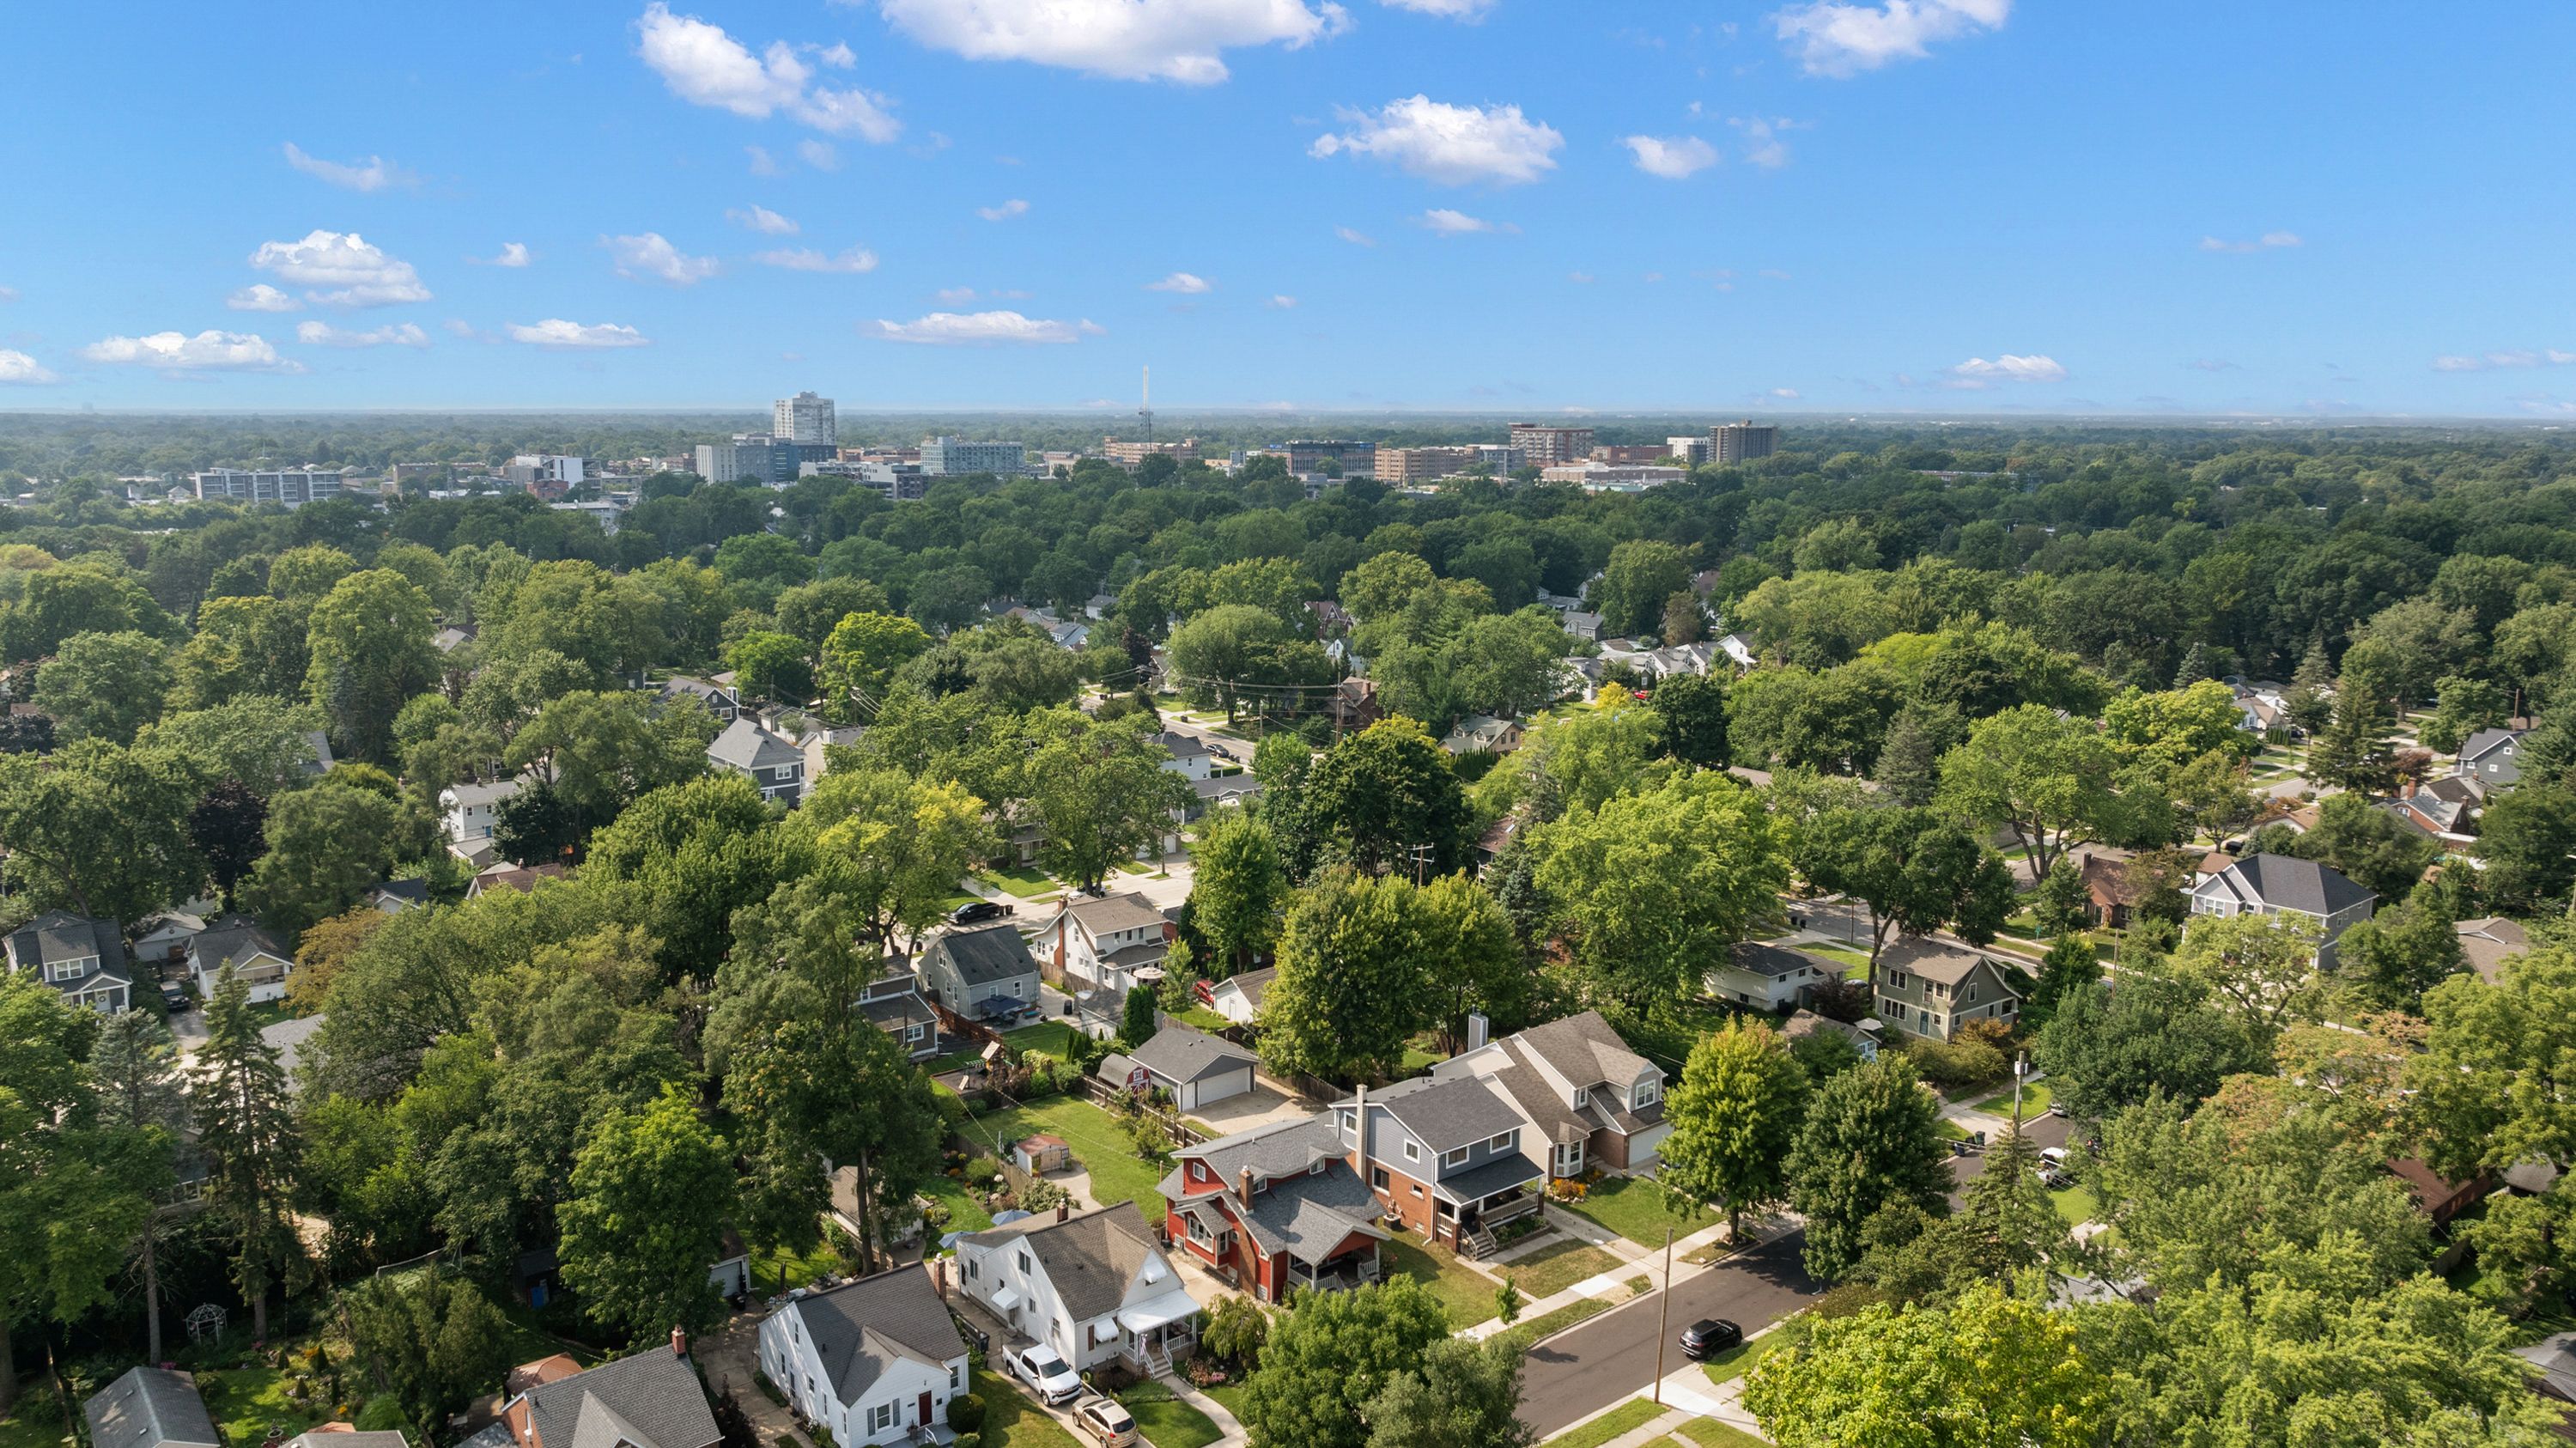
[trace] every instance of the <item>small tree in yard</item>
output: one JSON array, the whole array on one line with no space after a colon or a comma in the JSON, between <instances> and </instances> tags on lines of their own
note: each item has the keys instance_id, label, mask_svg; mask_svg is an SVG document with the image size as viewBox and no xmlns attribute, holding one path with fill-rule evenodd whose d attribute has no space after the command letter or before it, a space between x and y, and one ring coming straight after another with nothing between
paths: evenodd
<instances>
[{"instance_id":1,"label":"small tree in yard","mask_svg":"<svg viewBox=\"0 0 2576 1448\"><path fill-rule=\"evenodd\" d=\"M1151 1040L1158 1030L1158 1003L1155 992L1148 986L1132 987L1125 998L1120 1035L1125 1046L1131 1051Z\"/></svg>"},{"instance_id":2,"label":"small tree in yard","mask_svg":"<svg viewBox=\"0 0 2576 1448\"><path fill-rule=\"evenodd\" d=\"M1495 1294L1498 1318L1508 1326L1518 1321L1525 1304L1525 1299L1513 1277L1507 1273Z\"/></svg>"}]
</instances>

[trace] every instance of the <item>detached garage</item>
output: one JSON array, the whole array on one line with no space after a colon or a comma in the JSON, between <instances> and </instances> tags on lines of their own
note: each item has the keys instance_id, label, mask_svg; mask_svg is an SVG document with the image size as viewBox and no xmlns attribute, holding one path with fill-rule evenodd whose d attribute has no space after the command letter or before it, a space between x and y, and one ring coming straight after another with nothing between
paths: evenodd
<instances>
[{"instance_id":1,"label":"detached garage","mask_svg":"<svg viewBox=\"0 0 2576 1448\"><path fill-rule=\"evenodd\" d=\"M1129 1068L1142 1068L1154 1089L1168 1093L1179 1111L1186 1112L1253 1091L1256 1056L1241 1046L1175 1022L1163 1026L1148 1042L1123 1058L1114 1056L1102 1064L1105 1076L1114 1063L1119 1068L1113 1084L1126 1084Z\"/></svg>"}]
</instances>

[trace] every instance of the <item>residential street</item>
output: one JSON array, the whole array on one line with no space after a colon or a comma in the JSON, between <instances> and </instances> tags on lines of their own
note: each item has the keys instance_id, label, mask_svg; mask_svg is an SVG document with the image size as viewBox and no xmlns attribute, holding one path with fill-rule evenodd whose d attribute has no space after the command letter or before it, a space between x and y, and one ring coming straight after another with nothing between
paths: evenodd
<instances>
[{"instance_id":1,"label":"residential street","mask_svg":"<svg viewBox=\"0 0 2576 1448\"><path fill-rule=\"evenodd\" d=\"M1542 1439L1601 1409L1648 1391L1655 1380L1657 1343L1664 1322L1662 1296L1656 1293L1615 1309L1535 1347L1528 1356L1521 1416ZM1670 1306L1669 1331L1675 1335L1700 1317L1733 1319L1750 1334L1812 1301L1821 1291L1798 1264L1804 1232L1793 1232L1717 1267L1681 1276ZM1668 1345L1663 1366L1667 1373L1687 1365L1676 1345Z\"/></svg>"}]
</instances>

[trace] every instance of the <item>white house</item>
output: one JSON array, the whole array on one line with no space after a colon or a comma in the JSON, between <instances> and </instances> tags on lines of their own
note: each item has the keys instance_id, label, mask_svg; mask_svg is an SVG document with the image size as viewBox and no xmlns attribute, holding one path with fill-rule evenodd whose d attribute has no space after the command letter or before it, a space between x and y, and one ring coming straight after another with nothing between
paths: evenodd
<instances>
[{"instance_id":1,"label":"white house","mask_svg":"<svg viewBox=\"0 0 2576 1448\"><path fill-rule=\"evenodd\" d=\"M802 799L807 758L800 749L749 716L738 716L707 746L706 755L713 765L747 777L759 788L764 800L782 800L792 805Z\"/></svg>"},{"instance_id":2,"label":"white house","mask_svg":"<svg viewBox=\"0 0 2576 1448\"><path fill-rule=\"evenodd\" d=\"M212 999L227 968L249 985L249 1001L257 1003L282 999L295 963L280 940L249 918L238 914L220 917L187 943L185 961L202 998Z\"/></svg>"},{"instance_id":3,"label":"white house","mask_svg":"<svg viewBox=\"0 0 2576 1448\"><path fill-rule=\"evenodd\" d=\"M964 1292L1005 1322L1016 1335L1049 1345L1079 1372L1114 1360L1148 1373L1168 1371L1172 1349L1194 1341L1200 1305L1191 1297L1134 1204L1119 1202L1076 1215L1059 1206L1054 1217L1026 1219L961 1237L956 1245Z\"/></svg>"},{"instance_id":4,"label":"white house","mask_svg":"<svg viewBox=\"0 0 2576 1448\"><path fill-rule=\"evenodd\" d=\"M2319 933L2318 969L2331 970L2336 958L2335 941L2346 928L2370 917L2377 897L2329 865L2288 856L2265 854L2234 860L2212 874L2201 877L2189 893L2191 915L2223 918L2250 913L2269 915L2291 914L2305 918Z\"/></svg>"},{"instance_id":5,"label":"white house","mask_svg":"<svg viewBox=\"0 0 2576 1448\"><path fill-rule=\"evenodd\" d=\"M1718 639L1718 646L1739 671L1748 671L1757 666L1758 658L1751 641L1741 633L1730 633Z\"/></svg>"},{"instance_id":6,"label":"white house","mask_svg":"<svg viewBox=\"0 0 2576 1448\"><path fill-rule=\"evenodd\" d=\"M1262 999L1277 974L1276 966L1238 973L1201 990L1202 997L1213 1011L1236 1025L1252 1025L1256 1020Z\"/></svg>"},{"instance_id":7,"label":"white house","mask_svg":"<svg viewBox=\"0 0 2576 1448\"><path fill-rule=\"evenodd\" d=\"M439 802L448 850L478 868L494 861L496 848L492 841L498 806L518 793L521 783L514 779L485 784L457 784L440 791Z\"/></svg>"},{"instance_id":8,"label":"white house","mask_svg":"<svg viewBox=\"0 0 2576 1448\"><path fill-rule=\"evenodd\" d=\"M1064 909L1042 927L1038 935L1042 967L1048 978L1076 989L1102 989L1122 994L1138 983L1137 972L1148 967L1159 968L1175 931L1159 910L1141 895L1130 892L1098 898L1072 896Z\"/></svg>"},{"instance_id":9,"label":"white house","mask_svg":"<svg viewBox=\"0 0 2576 1448\"><path fill-rule=\"evenodd\" d=\"M1213 758L1205 742L1196 736L1166 729L1158 737L1158 741L1172 757L1162 766L1191 781L1202 781L1211 778Z\"/></svg>"},{"instance_id":10,"label":"white house","mask_svg":"<svg viewBox=\"0 0 2576 1448\"><path fill-rule=\"evenodd\" d=\"M910 1441L914 1428L942 1429L950 1400L968 1391L968 1349L925 1266L916 1263L818 1292L800 1292L758 1327L758 1351L762 1370L802 1418L825 1427L840 1444L887 1444Z\"/></svg>"},{"instance_id":11,"label":"white house","mask_svg":"<svg viewBox=\"0 0 2576 1448\"><path fill-rule=\"evenodd\" d=\"M1716 998L1777 1013L1797 1006L1810 989L1836 981L1841 975L1840 968L1824 960L1793 949L1748 941L1735 945L1728 960L1710 971L1706 990Z\"/></svg>"}]
</instances>

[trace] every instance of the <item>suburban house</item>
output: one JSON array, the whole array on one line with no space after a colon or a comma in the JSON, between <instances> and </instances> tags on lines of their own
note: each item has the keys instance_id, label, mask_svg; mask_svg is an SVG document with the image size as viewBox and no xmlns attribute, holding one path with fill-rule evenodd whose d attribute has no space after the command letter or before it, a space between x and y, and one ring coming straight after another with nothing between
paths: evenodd
<instances>
[{"instance_id":1,"label":"suburban house","mask_svg":"<svg viewBox=\"0 0 2576 1448\"><path fill-rule=\"evenodd\" d=\"M1662 1103L1663 1071L1628 1048L1597 1011L1586 1011L1477 1046L1432 1068L1435 1081L1473 1076L1510 1105L1529 1130L1528 1146L1552 1178L1578 1178L1594 1167L1630 1173L1653 1166L1661 1141L1669 1132Z\"/></svg>"},{"instance_id":2,"label":"suburban house","mask_svg":"<svg viewBox=\"0 0 2576 1448\"><path fill-rule=\"evenodd\" d=\"M2374 807L2388 812L2413 833L2434 839L2446 845L2467 845L2475 842L2474 818L2479 802L2474 781L2456 775L2434 783L2450 787L2439 791L2407 781L2401 784L2399 797L2372 801Z\"/></svg>"},{"instance_id":3,"label":"suburban house","mask_svg":"<svg viewBox=\"0 0 2576 1448\"><path fill-rule=\"evenodd\" d=\"M1253 1091L1256 1054L1238 1045L1167 1019L1152 1037L1129 1053L1109 1053L1095 1070L1099 1078L1117 1086L1134 1088L1139 1085L1168 1094L1177 1109L1185 1113Z\"/></svg>"},{"instance_id":4,"label":"suburban house","mask_svg":"<svg viewBox=\"0 0 2576 1448\"><path fill-rule=\"evenodd\" d=\"M916 960L915 972L929 999L962 1016L977 1017L1038 1001L1039 968L1015 927L1005 922L969 929L946 929L932 938Z\"/></svg>"},{"instance_id":5,"label":"suburban house","mask_svg":"<svg viewBox=\"0 0 2576 1448\"><path fill-rule=\"evenodd\" d=\"M429 903L428 883L424 878L381 881L364 896L364 903L384 914L398 914L407 909L424 906Z\"/></svg>"},{"instance_id":6,"label":"suburban house","mask_svg":"<svg viewBox=\"0 0 2576 1448\"><path fill-rule=\"evenodd\" d=\"M2237 859L2199 881L2189 893L2192 915L2225 918L2247 913L2270 915L2290 914L2304 917L2321 932L2317 967L2331 970L2335 960L2335 941L2346 928L2370 917L2377 897L2329 865L2288 856L2265 854Z\"/></svg>"},{"instance_id":7,"label":"suburban house","mask_svg":"<svg viewBox=\"0 0 2576 1448\"><path fill-rule=\"evenodd\" d=\"M1377 699L1375 681L1357 677L1347 677L1336 683L1326 699L1326 711L1336 727L1346 732L1364 729L1384 715Z\"/></svg>"},{"instance_id":8,"label":"suburban house","mask_svg":"<svg viewBox=\"0 0 2576 1448\"><path fill-rule=\"evenodd\" d=\"M2305 732L2292 719L2287 703L2287 691L2278 684L2242 683L2233 686L2233 699L2238 710L2240 727L2259 736L2278 731L2292 739L2305 738Z\"/></svg>"},{"instance_id":9,"label":"suburban house","mask_svg":"<svg viewBox=\"0 0 2576 1448\"><path fill-rule=\"evenodd\" d=\"M196 913L174 910L155 914L138 923L132 936L129 957L134 962L150 966L157 966L179 962L184 959L187 942L206 928L204 918Z\"/></svg>"},{"instance_id":10,"label":"suburban house","mask_svg":"<svg viewBox=\"0 0 2576 1448\"><path fill-rule=\"evenodd\" d=\"M1196 799L1184 810L1188 820L1203 817L1210 809L1239 807L1259 797L1263 788L1256 776L1244 771L1233 774L1189 781Z\"/></svg>"},{"instance_id":11,"label":"suburban house","mask_svg":"<svg viewBox=\"0 0 2576 1448\"><path fill-rule=\"evenodd\" d=\"M675 1331L670 1344L559 1376L549 1371L532 1375L551 1379L524 1388L504 1407L502 1417L519 1448L715 1448L722 1438L681 1334Z\"/></svg>"},{"instance_id":12,"label":"suburban house","mask_svg":"<svg viewBox=\"0 0 2576 1448\"><path fill-rule=\"evenodd\" d=\"M720 723L731 724L742 713L740 696L733 687L703 679L686 676L675 676L662 682L658 687L658 693L664 701L692 698L705 707Z\"/></svg>"},{"instance_id":13,"label":"suburban house","mask_svg":"<svg viewBox=\"0 0 2576 1448\"><path fill-rule=\"evenodd\" d=\"M1918 936L1905 937L1881 951L1878 962L1877 1018L1907 1035L1947 1041L1968 1020L1991 1019L2008 1024L2017 1019L2021 996L2001 963L1966 946Z\"/></svg>"},{"instance_id":14,"label":"suburban house","mask_svg":"<svg viewBox=\"0 0 2576 1448\"><path fill-rule=\"evenodd\" d=\"M119 1013L132 1007L132 973L120 932L114 923L55 910L45 912L6 937L5 952L12 971L32 972L71 1002L107 1014Z\"/></svg>"},{"instance_id":15,"label":"suburban house","mask_svg":"<svg viewBox=\"0 0 2576 1448\"><path fill-rule=\"evenodd\" d=\"M1171 756L1162 766L1192 781L1204 781L1211 777L1215 763L1207 744L1197 736L1167 729L1158 735L1158 742Z\"/></svg>"},{"instance_id":16,"label":"suburban house","mask_svg":"<svg viewBox=\"0 0 2576 1448\"><path fill-rule=\"evenodd\" d=\"M1166 1236L1230 1284L1264 1302L1285 1302L1297 1288L1335 1290L1380 1280L1383 1207L1353 1162L1336 1117L1316 1116L1264 1126L1175 1152L1175 1167L1157 1188L1167 1200Z\"/></svg>"},{"instance_id":17,"label":"suburban house","mask_svg":"<svg viewBox=\"0 0 2576 1448\"><path fill-rule=\"evenodd\" d=\"M550 862L533 866L527 866L504 861L497 861L482 867L468 883L464 898L472 900L496 889L509 889L531 894L539 880L564 877L567 873L565 865Z\"/></svg>"},{"instance_id":18,"label":"suburban house","mask_svg":"<svg viewBox=\"0 0 2576 1448\"><path fill-rule=\"evenodd\" d=\"M1863 1061L1874 1061L1878 1058L1879 1043L1877 1037L1862 1025L1843 1022L1802 1008L1793 1012L1778 1029L1780 1035L1794 1047L1795 1043L1810 1036L1825 1034L1840 1034L1853 1042Z\"/></svg>"},{"instance_id":19,"label":"suburban house","mask_svg":"<svg viewBox=\"0 0 2576 1448\"><path fill-rule=\"evenodd\" d=\"M1441 742L1442 748L1454 755L1474 752L1509 753L1521 746L1523 732L1517 721L1481 714L1464 717Z\"/></svg>"},{"instance_id":20,"label":"suburban house","mask_svg":"<svg viewBox=\"0 0 2576 1448\"><path fill-rule=\"evenodd\" d=\"M1559 614L1560 626L1565 633L1580 641L1587 642L1598 642L1601 633L1602 617L1599 613L1569 608Z\"/></svg>"},{"instance_id":21,"label":"suburban house","mask_svg":"<svg viewBox=\"0 0 2576 1448\"><path fill-rule=\"evenodd\" d=\"M1729 633L1717 640L1717 646L1739 672L1752 670L1758 663L1758 656L1751 641L1741 633Z\"/></svg>"},{"instance_id":22,"label":"suburban house","mask_svg":"<svg viewBox=\"0 0 2576 1448\"><path fill-rule=\"evenodd\" d=\"M191 939L186 948L185 962L201 996L211 1000L226 969L247 983L251 1003L281 1000L295 965L288 950L277 937L247 916L235 914L220 917Z\"/></svg>"},{"instance_id":23,"label":"suburban house","mask_svg":"<svg viewBox=\"0 0 2576 1448\"><path fill-rule=\"evenodd\" d=\"M918 1061L938 1055L939 1035L937 1015L917 991L915 976L898 968L863 986L859 1008L883 1031L903 1045L911 1059Z\"/></svg>"},{"instance_id":24,"label":"suburban house","mask_svg":"<svg viewBox=\"0 0 2576 1448\"><path fill-rule=\"evenodd\" d=\"M476 867L493 862L496 848L492 841L497 808L520 790L520 781L513 779L487 784L456 784L441 791L438 800L449 850Z\"/></svg>"},{"instance_id":25,"label":"suburban house","mask_svg":"<svg viewBox=\"0 0 2576 1448\"><path fill-rule=\"evenodd\" d=\"M1809 989L1839 981L1843 969L1829 961L1793 949L1752 941L1736 943L1727 961L1711 970L1705 987L1710 995L1775 1013L1796 1007Z\"/></svg>"},{"instance_id":26,"label":"suburban house","mask_svg":"<svg viewBox=\"0 0 2576 1448\"><path fill-rule=\"evenodd\" d=\"M190 1374L161 1367L141 1366L129 1370L82 1405L92 1448L225 1448L226 1440L215 1426Z\"/></svg>"},{"instance_id":27,"label":"suburban house","mask_svg":"<svg viewBox=\"0 0 2576 1448\"><path fill-rule=\"evenodd\" d=\"M1040 931L1042 969L1049 981L1072 988L1105 990L1121 996L1138 982L1137 972L1148 967L1160 968L1176 932L1170 922L1143 895L1130 892L1096 898L1075 895Z\"/></svg>"},{"instance_id":28,"label":"suburban house","mask_svg":"<svg viewBox=\"0 0 2576 1448\"><path fill-rule=\"evenodd\" d=\"M1238 1025L1252 1025L1257 1018L1262 997L1277 974L1276 966L1242 972L1215 983L1199 982L1196 989L1202 1001L1217 1014Z\"/></svg>"},{"instance_id":29,"label":"suburban house","mask_svg":"<svg viewBox=\"0 0 2576 1448\"><path fill-rule=\"evenodd\" d=\"M2465 961L2483 979L2492 985L2498 980L2503 963L2509 958L2526 952L2530 945L2530 936L2522 923L2499 917L2485 917L2456 922L2455 927Z\"/></svg>"},{"instance_id":30,"label":"suburban house","mask_svg":"<svg viewBox=\"0 0 2576 1448\"><path fill-rule=\"evenodd\" d=\"M1051 1218L1029 1218L959 1237L956 1248L964 1292L1019 1335L1048 1345L1079 1372L1115 1360L1154 1375L1170 1371L1171 1351L1194 1343L1200 1308L1163 1254L1155 1234L1132 1203L1120 1202L1076 1214L1061 1206Z\"/></svg>"},{"instance_id":31,"label":"suburban house","mask_svg":"<svg viewBox=\"0 0 2576 1448\"><path fill-rule=\"evenodd\" d=\"M806 756L797 746L752 719L738 716L707 746L706 755L713 766L747 777L759 788L763 799L795 804L803 796Z\"/></svg>"},{"instance_id":32,"label":"suburban house","mask_svg":"<svg viewBox=\"0 0 2576 1448\"><path fill-rule=\"evenodd\" d=\"M1523 1152L1528 1125L1508 1095L1472 1075L1413 1077L1373 1094L1364 1088L1332 1106L1334 1128L1389 1219L1472 1257L1491 1249L1491 1228L1540 1209L1548 1173L1536 1157Z\"/></svg>"},{"instance_id":33,"label":"suburban house","mask_svg":"<svg viewBox=\"0 0 2576 1448\"><path fill-rule=\"evenodd\" d=\"M2079 876L2085 891L2084 918L2088 926L2126 929L2142 893L2128 878L2129 857L2092 850L2079 855Z\"/></svg>"},{"instance_id":34,"label":"suburban house","mask_svg":"<svg viewBox=\"0 0 2576 1448\"><path fill-rule=\"evenodd\" d=\"M803 1420L821 1425L840 1444L889 1444L911 1440L913 1430L944 1428L949 1400L968 1392L968 1349L926 1266L916 1263L821 1291L794 1294L786 1305L762 1321L757 1334L761 1369Z\"/></svg>"},{"instance_id":35,"label":"suburban house","mask_svg":"<svg viewBox=\"0 0 2576 1448\"><path fill-rule=\"evenodd\" d=\"M2457 774L2475 781L2482 799L2510 789L2521 781L2517 750L2528 731L2490 727L2471 735L2461 746L2455 761Z\"/></svg>"}]
</instances>

